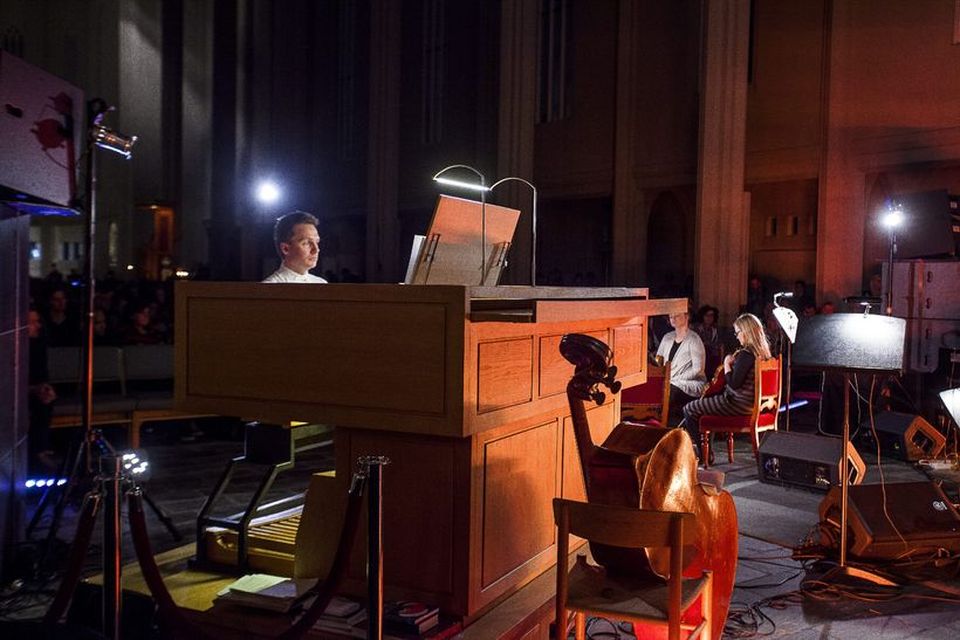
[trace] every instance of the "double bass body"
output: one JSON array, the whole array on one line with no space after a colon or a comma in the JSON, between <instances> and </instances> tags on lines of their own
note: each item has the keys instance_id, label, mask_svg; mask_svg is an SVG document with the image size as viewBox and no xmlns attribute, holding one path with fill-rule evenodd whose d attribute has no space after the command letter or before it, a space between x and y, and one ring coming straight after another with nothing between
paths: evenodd
<instances>
[{"instance_id":1,"label":"double bass body","mask_svg":"<svg viewBox=\"0 0 960 640\"><path fill-rule=\"evenodd\" d=\"M593 443L586 416L585 402L603 402L605 393L599 389L604 385L616 393L619 389L609 347L597 339L579 334L568 334L560 343L561 354L577 368L567 390L576 441L589 502L655 510L691 512L696 516L698 533L696 546L685 553L685 574L698 575L704 568L714 572L714 614L719 622L726 618L735 579L738 544L736 509L730 494L698 480L697 461L690 438L683 429L668 429L626 422L620 423L599 446ZM591 543L590 548L595 560L611 572L650 573L665 577L668 567L668 551L654 549L630 550ZM714 637L719 640L724 624L716 624Z\"/></svg>"}]
</instances>

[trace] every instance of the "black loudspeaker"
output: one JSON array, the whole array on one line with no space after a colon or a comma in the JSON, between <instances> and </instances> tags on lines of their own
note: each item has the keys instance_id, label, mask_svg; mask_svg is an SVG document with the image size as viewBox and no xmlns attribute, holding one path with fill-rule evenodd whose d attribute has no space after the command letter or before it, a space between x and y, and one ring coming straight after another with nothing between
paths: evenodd
<instances>
[{"instance_id":1,"label":"black loudspeaker","mask_svg":"<svg viewBox=\"0 0 960 640\"><path fill-rule=\"evenodd\" d=\"M861 558L896 559L920 553L930 553L942 548L955 552L960 550L960 515L940 488L932 482L912 482L881 485L875 484L848 487L848 550L850 554ZM819 509L824 545L834 546L839 539L840 519L840 487L834 487L822 501Z\"/></svg>"},{"instance_id":2,"label":"black loudspeaker","mask_svg":"<svg viewBox=\"0 0 960 640\"><path fill-rule=\"evenodd\" d=\"M76 163L83 133L85 108L83 92L70 84L5 52L0 50L0 199L41 201L69 207L76 196Z\"/></svg>"},{"instance_id":3,"label":"black loudspeaker","mask_svg":"<svg viewBox=\"0 0 960 640\"><path fill-rule=\"evenodd\" d=\"M839 466L842 446L840 439L824 436L793 432L771 431L766 433L759 447L758 473L760 481L783 486L789 485L823 491L839 484ZM848 443L847 447L850 484L858 484L862 481L865 470L864 463L854 447Z\"/></svg>"},{"instance_id":4,"label":"black loudspeaker","mask_svg":"<svg viewBox=\"0 0 960 640\"><path fill-rule=\"evenodd\" d=\"M927 421L918 415L893 412L883 412L874 415L874 424L882 455L908 461L915 461L925 458L934 458L943 452L946 441L945 437ZM865 446L875 451L876 443L869 418L862 423L860 428L861 440Z\"/></svg>"}]
</instances>

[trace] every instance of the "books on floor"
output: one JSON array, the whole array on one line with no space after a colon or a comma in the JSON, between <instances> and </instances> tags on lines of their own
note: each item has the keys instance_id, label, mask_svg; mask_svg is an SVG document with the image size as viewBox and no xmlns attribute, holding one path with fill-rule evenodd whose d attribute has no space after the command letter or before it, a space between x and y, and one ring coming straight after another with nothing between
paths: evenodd
<instances>
[{"instance_id":1,"label":"books on floor","mask_svg":"<svg viewBox=\"0 0 960 640\"><path fill-rule=\"evenodd\" d=\"M439 621L439 608L419 602L407 601L385 603L383 617L385 631L403 634L422 635L437 625Z\"/></svg>"},{"instance_id":2,"label":"books on floor","mask_svg":"<svg viewBox=\"0 0 960 640\"><path fill-rule=\"evenodd\" d=\"M338 596L334 596L314 626L314 628L351 637L365 637L365 632L359 625L365 621L367 617L366 609L361 606L359 602Z\"/></svg>"},{"instance_id":3,"label":"books on floor","mask_svg":"<svg viewBox=\"0 0 960 640\"><path fill-rule=\"evenodd\" d=\"M315 579L294 579L266 574L248 574L229 585L218 593L218 600L235 604L276 612L285 613L307 601L309 596L308 590L317 583Z\"/></svg>"}]
</instances>

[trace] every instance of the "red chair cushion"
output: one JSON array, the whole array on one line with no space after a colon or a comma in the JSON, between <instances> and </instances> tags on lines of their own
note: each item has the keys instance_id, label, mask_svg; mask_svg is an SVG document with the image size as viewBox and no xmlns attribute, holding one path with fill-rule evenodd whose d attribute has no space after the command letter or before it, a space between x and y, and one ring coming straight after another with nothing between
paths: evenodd
<instances>
[{"instance_id":1,"label":"red chair cushion","mask_svg":"<svg viewBox=\"0 0 960 640\"><path fill-rule=\"evenodd\" d=\"M646 383L621 390L621 402L627 404L658 404L662 402L664 394L663 378L658 378L654 380L650 380Z\"/></svg>"}]
</instances>

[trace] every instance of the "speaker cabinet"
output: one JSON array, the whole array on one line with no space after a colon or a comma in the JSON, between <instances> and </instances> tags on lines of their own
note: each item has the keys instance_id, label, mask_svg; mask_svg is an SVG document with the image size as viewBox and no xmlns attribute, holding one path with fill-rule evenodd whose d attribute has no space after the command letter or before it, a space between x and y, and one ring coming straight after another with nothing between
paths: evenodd
<instances>
[{"instance_id":1,"label":"speaker cabinet","mask_svg":"<svg viewBox=\"0 0 960 640\"><path fill-rule=\"evenodd\" d=\"M76 164L84 126L84 98L81 90L50 74L0 50L0 187L5 197L42 201L69 207L76 196Z\"/></svg>"},{"instance_id":2,"label":"speaker cabinet","mask_svg":"<svg viewBox=\"0 0 960 640\"><path fill-rule=\"evenodd\" d=\"M848 553L861 558L890 559L905 557L920 553L929 553L941 548L955 552L960 550L960 514L938 486L930 481L881 485L875 484L848 487ZM824 534L823 542L829 546L839 540L840 517L840 487L834 487L826 495L819 508L820 519Z\"/></svg>"},{"instance_id":3,"label":"speaker cabinet","mask_svg":"<svg viewBox=\"0 0 960 640\"><path fill-rule=\"evenodd\" d=\"M842 445L839 438L793 432L769 431L759 445L758 478L763 482L785 486L789 485L823 491L829 490L831 486L840 485L839 467ZM851 484L860 484L866 469L863 461L852 444L847 443L849 478Z\"/></svg>"},{"instance_id":4,"label":"speaker cabinet","mask_svg":"<svg viewBox=\"0 0 960 640\"><path fill-rule=\"evenodd\" d=\"M946 441L945 437L939 431L923 418L917 415L893 412L884 412L873 415L876 433L882 455L908 461L916 461L923 458L935 458L943 451ZM862 441L868 446L875 448L876 444L869 419L862 423L860 428Z\"/></svg>"}]
</instances>

